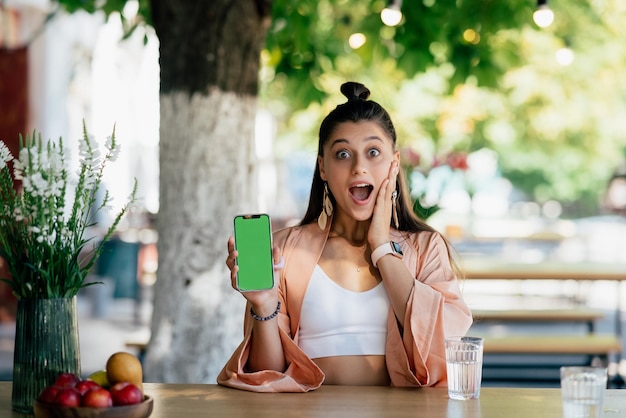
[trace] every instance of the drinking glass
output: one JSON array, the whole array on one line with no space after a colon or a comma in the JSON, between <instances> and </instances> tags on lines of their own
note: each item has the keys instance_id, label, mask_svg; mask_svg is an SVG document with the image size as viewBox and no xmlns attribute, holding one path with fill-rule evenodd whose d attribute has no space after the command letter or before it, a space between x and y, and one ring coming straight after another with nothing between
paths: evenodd
<instances>
[{"instance_id":1,"label":"drinking glass","mask_svg":"<svg viewBox=\"0 0 626 418\"><path fill-rule=\"evenodd\" d=\"M600 367L585 367L567 366L560 369L562 400L563 404L563 414L564 418L599 418L603 416L604 395L607 384L607 369Z\"/></svg>"},{"instance_id":2,"label":"drinking glass","mask_svg":"<svg viewBox=\"0 0 626 418\"><path fill-rule=\"evenodd\" d=\"M483 345L484 341L482 337L460 336L450 337L445 339L448 386L448 394L451 399L464 400L478 398L480 394L480 390L482 375L483 353Z\"/></svg>"}]
</instances>

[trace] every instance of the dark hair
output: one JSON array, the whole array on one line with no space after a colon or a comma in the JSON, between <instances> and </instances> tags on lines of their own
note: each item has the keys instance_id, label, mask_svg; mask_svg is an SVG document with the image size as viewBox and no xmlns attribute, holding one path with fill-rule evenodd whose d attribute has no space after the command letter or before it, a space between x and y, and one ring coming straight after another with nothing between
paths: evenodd
<instances>
[{"instance_id":1,"label":"dark hair","mask_svg":"<svg viewBox=\"0 0 626 418\"><path fill-rule=\"evenodd\" d=\"M318 155L324 157L324 146L338 125L347 122L371 121L376 123L388 134L392 141L395 149L396 139L396 132L388 112L378 103L369 99L370 90L362 84L354 82L346 82L341 87L342 94L348 98L347 102L339 105L325 117L321 124L319 132ZM397 202L398 230L403 231L415 232L422 231L436 231L415 215L403 172L399 171L396 188L398 192ZM316 221L322 210L322 206L324 183L320 175L319 165L316 163L310 194L308 208L299 225L304 225ZM331 193L331 200L334 205L335 201ZM390 224L395 227L392 222L390 218Z\"/></svg>"}]
</instances>

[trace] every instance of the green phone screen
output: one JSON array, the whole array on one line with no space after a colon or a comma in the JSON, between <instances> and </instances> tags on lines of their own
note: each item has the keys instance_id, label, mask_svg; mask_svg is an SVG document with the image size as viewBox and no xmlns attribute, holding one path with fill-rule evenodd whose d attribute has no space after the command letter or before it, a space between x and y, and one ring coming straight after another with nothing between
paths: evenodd
<instances>
[{"instance_id":1,"label":"green phone screen","mask_svg":"<svg viewBox=\"0 0 626 418\"><path fill-rule=\"evenodd\" d=\"M273 267L272 252L270 219L268 215L264 214L255 214L253 215L239 215L234 218L234 231L235 245L238 252L237 263L239 269L237 275L237 287L242 291L262 290L271 289L273 286Z\"/></svg>"}]
</instances>

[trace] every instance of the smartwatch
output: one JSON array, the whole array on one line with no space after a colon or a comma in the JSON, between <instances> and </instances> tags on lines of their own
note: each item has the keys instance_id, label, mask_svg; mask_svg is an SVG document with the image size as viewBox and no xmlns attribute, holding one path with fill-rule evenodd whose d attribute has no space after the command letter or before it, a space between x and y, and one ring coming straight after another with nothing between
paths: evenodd
<instances>
[{"instance_id":1,"label":"smartwatch","mask_svg":"<svg viewBox=\"0 0 626 418\"><path fill-rule=\"evenodd\" d=\"M402 259L403 255L400 245L393 241L391 241L381 245L372 251L371 258L373 266L377 268L377 264L380 259L385 255L390 254L398 258Z\"/></svg>"}]
</instances>

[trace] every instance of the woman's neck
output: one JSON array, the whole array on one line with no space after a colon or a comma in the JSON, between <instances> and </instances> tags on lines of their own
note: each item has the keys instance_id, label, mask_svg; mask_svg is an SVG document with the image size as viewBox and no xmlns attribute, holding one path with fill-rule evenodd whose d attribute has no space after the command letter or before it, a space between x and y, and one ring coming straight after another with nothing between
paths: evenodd
<instances>
[{"instance_id":1,"label":"woman's neck","mask_svg":"<svg viewBox=\"0 0 626 418\"><path fill-rule=\"evenodd\" d=\"M330 237L341 237L354 246L361 246L367 242L367 236L370 224L370 220L364 221L358 221L350 217L337 213L333 218L333 222L330 231Z\"/></svg>"}]
</instances>

